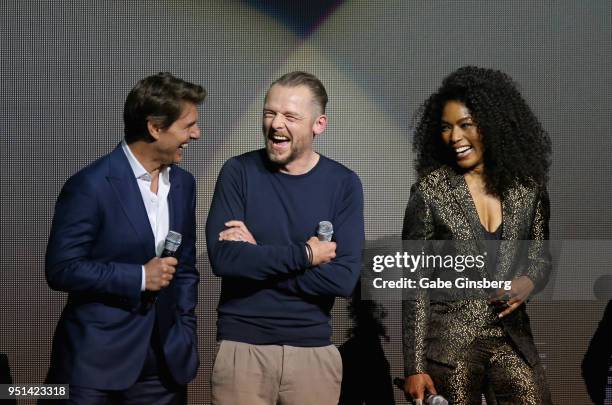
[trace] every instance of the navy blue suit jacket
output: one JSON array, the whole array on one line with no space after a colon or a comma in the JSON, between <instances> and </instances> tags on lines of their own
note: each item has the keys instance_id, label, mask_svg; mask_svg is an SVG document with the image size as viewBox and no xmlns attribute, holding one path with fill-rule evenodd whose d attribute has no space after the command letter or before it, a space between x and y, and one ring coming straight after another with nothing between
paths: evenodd
<instances>
[{"instance_id":1,"label":"navy blue suit jacket","mask_svg":"<svg viewBox=\"0 0 612 405\"><path fill-rule=\"evenodd\" d=\"M161 343L168 367L177 384L185 384L196 376L199 361L196 345L196 319L194 311L197 301L197 287L199 276L195 266L196 257L195 180L190 173L176 166L170 169L169 228L182 234L182 242L177 252L178 267L170 286L161 290L153 307L144 310L141 289L141 266L155 256L154 237L138 185L120 144L115 150L81 170L67 181L58 198L46 255L46 278L51 288L69 293L68 300L57 326L53 343L51 363L47 381L55 383L66 383L99 389L117 390L126 389L136 381L142 369L151 339L154 322L157 317Z\"/></svg>"}]
</instances>

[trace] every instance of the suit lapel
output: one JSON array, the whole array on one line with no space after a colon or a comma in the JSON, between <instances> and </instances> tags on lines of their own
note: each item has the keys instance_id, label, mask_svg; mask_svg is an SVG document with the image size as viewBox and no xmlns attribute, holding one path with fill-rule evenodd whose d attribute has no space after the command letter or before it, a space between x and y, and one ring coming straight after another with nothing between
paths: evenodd
<instances>
[{"instance_id":1,"label":"suit lapel","mask_svg":"<svg viewBox=\"0 0 612 405\"><path fill-rule=\"evenodd\" d=\"M146 257L153 257L155 254L155 240L138 185L125 154L120 145L110 154L110 159L109 172L107 176L108 180L111 184L117 198L124 213L134 232L140 240L145 241L142 245L145 250Z\"/></svg>"},{"instance_id":2,"label":"suit lapel","mask_svg":"<svg viewBox=\"0 0 612 405\"><path fill-rule=\"evenodd\" d=\"M502 231L502 240L514 240L519 239L519 233L521 225L520 221L524 217L522 212L524 208L521 203L524 199L524 187L517 186L509 189L502 200L502 210L503 214L502 221L503 226Z\"/></svg>"},{"instance_id":3,"label":"suit lapel","mask_svg":"<svg viewBox=\"0 0 612 405\"><path fill-rule=\"evenodd\" d=\"M450 169L447 171L450 181L453 195L456 201L461 208L464 216L469 224L475 246L472 246L479 255L483 254L491 249L490 243L486 240L483 228L472 197L463 175L457 173ZM489 269L485 266L477 271L481 277L490 277L495 271L495 269ZM502 205L502 216L504 215L503 210L503 202Z\"/></svg>"},{"instance_id":4,"label":"suit lapel","mask_svg":"<svg viewBox=\"0 0 612 405\"><path fill-rule=\"evenodd\" d=\"M170 190L168 196L169 218L169 229L180 233L182 230L177 228L181 221L181 211L178 207L180 203L182 196L181 192L182 186L178 172L176 167L172 166L170 173Z\"/></svg>"},{"instance_id":5,"label":"suit lapel","mask_svg":"<svg viewBox=\"0 0 612 405\"><path fill-rule=\"evenodd\" d=\"M502 223L502 240L500 243L498 254L498 265L495 272L495 278L498 280L510 280L515 276L511 273L515 270L512 265L516 263L516 257L520 244L522 220L526 219L524 202L526 201L525 196L526 189L522 186L514 186L508 190L502 199L502 210L503 214Z\"/></svg>"},{"instance_id":6,"label":"suit lapel","mask_svg":"<svg viewBox=\"0 0 612 405\"><path fill-rule=\"evenodd\" d=\"M483 273L483 276L490 276L497 280L504 280L513 278L513 267L520 244L525 218L529 217L526 212L527 206L525 202L529 201L528 189L520 185L509 188L502 199L502 235L498 252L497 266L493 269L487 269L489 274ZM466 183L462 175L448 167L446 172L454 199L461 208L462 213L468 222L479 252L484 252L486 247L484 242L485 236L476 208Z\"/></svg>"},{"instance_id":7,"label":"suit lapel","mask_svg":"<svg viewBox=\"0 0 612 405\"><path fill-rule=\"evenodd\" d=\"M465 218L468 222L474 239L481 242L484 238L484 233L477 213L476 208L466 182L462 175L454 172L451 168L447 168L447 174L451 188L452 195L459 206Z\"/></svg>"}]
</instances>

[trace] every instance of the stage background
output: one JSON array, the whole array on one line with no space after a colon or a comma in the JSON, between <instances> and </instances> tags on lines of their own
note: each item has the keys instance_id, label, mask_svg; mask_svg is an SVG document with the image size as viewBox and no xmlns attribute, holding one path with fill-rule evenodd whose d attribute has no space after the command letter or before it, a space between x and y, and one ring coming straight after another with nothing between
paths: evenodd
<instances>
[{"instance_id":1,"label":"stage background","mask_svg":"<svg viewBox=\"0 0 612 405\"><path fill-rule=\"evenodd\" d=\"M188 387L191 404L209 403L219 281L211 273L204 240L204 225L217 175L225 159L263 145L260 124L262 100L269 83L286 72L299 69L315 73L326 85L330 98L328 131L316 141L317 150L355 170L364 182L366 233L368 240L399 235L410 186L414 181L410 120L417 107L451 70L469 64L502 69L514 78L553 139L554 160L549 187L552 205L551 236L556 239L612 239L611 189L612 106L612 4L609 0L589 1L307 1L302 6L281 1L8 1L0 4L0 112L1 216L0 353L7 353L16 383L42 383L48 366L51 336L67 295L49 290L44 280L44 254L56 197L67 177L110 150L122 139L122 106L129 89L142 77L164 70L205 87L210 95L201 110L202 140L191 144L181 165L195 175L198 183L198 253L201 278L198 312L201 365L197 379ZM606 305L587 294L578 299L547 301L530 307L536 342L543 356L555 402L562 404L588 404L579 364ZM400 303L385 304L388 340L382 343L394 377L402 375ZM345 300L338 300L333 312L334 342L342 345L351 326ZM397 403L404 403L403 396L396 392Z\"/></svg>"}]
</instances>

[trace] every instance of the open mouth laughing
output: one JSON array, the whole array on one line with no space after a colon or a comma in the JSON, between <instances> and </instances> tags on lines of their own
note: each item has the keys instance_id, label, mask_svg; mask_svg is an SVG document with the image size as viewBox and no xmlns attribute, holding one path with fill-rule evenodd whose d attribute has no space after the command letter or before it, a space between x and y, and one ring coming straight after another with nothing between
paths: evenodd
<instances>
[{"instance_id":1,"label":"open mouth laughing","mask_svg":"<svg viewBox=\"0 0 612 405\"><path fill-rule=\"evenodd\" d=\"M268 136L268 140L271 148L275 151L282 152L287 151L291 143L291 139L288 136L279 134L272 134Z\"/></svg>"},{"instance_id":2,"label":"open mouth laughing","mask_svg":"<svg viewBox=\"0 0 612 405\"><path fill-rule=\"evenodd\" d=\"M453 148L456 155L457 159L462 159L467 156L473 151L473 147L469 146L458 146L460 147L455 147Z\"/></svg>"}]
</instances>

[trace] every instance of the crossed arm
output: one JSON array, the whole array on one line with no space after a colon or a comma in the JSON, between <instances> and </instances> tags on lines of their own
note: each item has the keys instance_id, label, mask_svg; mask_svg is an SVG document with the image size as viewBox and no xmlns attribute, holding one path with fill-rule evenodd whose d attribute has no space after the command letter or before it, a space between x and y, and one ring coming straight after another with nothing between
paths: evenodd
<instances>
[{"instance_id":1,"label":"crossed arm","mask_svg":"<svg viewBox=\"0 0 612 405\"><path fill-rule=\"evenodd\" d=\"M230 159L224 166L218 179L206 226L206 232L208 251L213 271L217 276L239 278L272 282L275 287L294 294L318 296L350 296L357 281L361 266L361 252L364 237L363 222L363 198L361 185L357 177L352 178L347 186L334 219L336 243L318 241L315 237L299 242L283 245L259 245L250 232L244 218L245 206L242 175L240 163ZM313 254L311 265L305 246L306 242L311 247Z\"/></svg>"},{"instance_id":2,"label":"crossed arm","mask_svg":"<svg viewBox=\"0 0 612 405\"><path fill-rule=\"evenodd\" d=\"M310 266L317 266L320 264L327 263L336 257L336 243L321 241L316 237L312 236L306 243L310 248L311 256L309 258ZM256 241L244 223L244 222L236 220L232 220L225 223L226 229L220 232L219 237L219 241L230 241L245 242L257 245ZM309 249L305 247L308 256L310 256L308 252Z\"/></svg>"}]
</instances>

